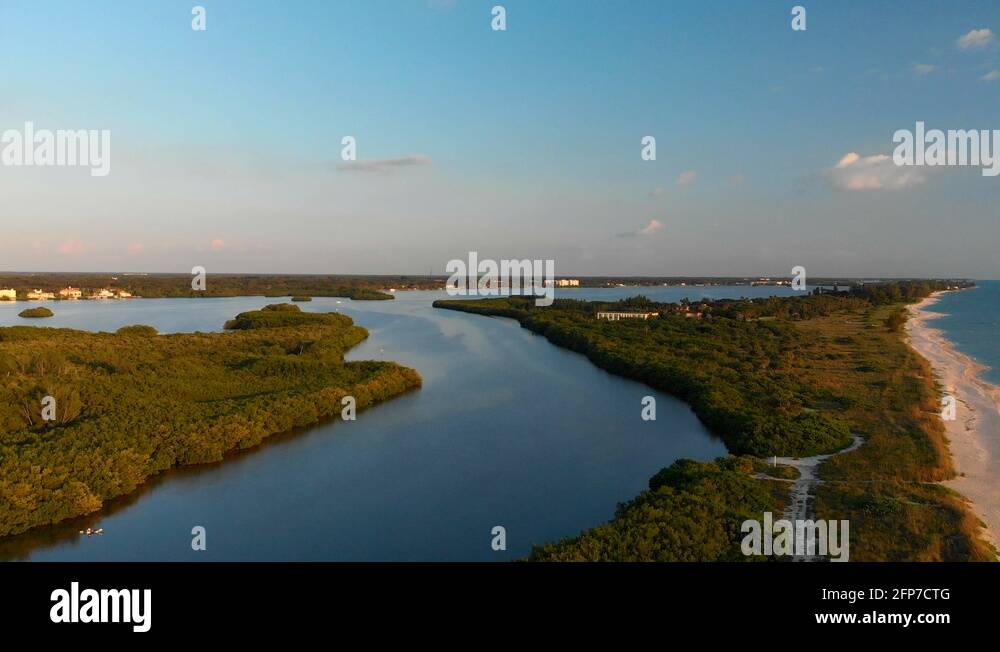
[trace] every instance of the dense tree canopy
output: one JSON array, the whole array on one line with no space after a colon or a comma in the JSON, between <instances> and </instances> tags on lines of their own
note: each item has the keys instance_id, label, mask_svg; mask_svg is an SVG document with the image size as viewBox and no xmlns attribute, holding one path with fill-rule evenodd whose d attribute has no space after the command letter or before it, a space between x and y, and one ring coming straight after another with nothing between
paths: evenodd
<instances>
[{"instance_id":1,"label":"dense tree canopy","mask_svg":"<svg viewBox=\"0 0 1000 652\"><path fill-rule=\"evenodd\" d=\"M124 327L116 333L92 333L73 330L17 326L0 330L0 537L96 510L107 500L132 491L148 477L173 466L220 460L227 451L255 446L266 437L339 415L345 394L355 397L358 410L420 386L417 372L388 361L344 362L343 353L366 338L367 332L341 314L301 313L295 310L266 310L240 314L234 332L157 335L155 329L141 325ZM44 419L45 397L55 398L55 419Z\"/></svg>"}]
</instances>

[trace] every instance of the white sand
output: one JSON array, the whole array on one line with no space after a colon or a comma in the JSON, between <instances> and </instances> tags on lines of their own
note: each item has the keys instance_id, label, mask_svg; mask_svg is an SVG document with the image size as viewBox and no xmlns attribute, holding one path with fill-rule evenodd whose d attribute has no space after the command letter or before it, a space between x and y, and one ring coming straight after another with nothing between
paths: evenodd
<instances>
[{"instance_id":1,"label":"white sand","mask_svg":"<svg viewBox=\"0 0 1000 652\"><path fill-rule=\"evenodd\" d=\"M911 307L912 316L906 324L911 346L931 363L944 394L956 396L956 420L944 422L957 477L944 483L971 500L973 512L988 526L983 536L996 547L995 535L1000 532L1000 388L982 379L981 374L986 367L968 356L956 350L940 331L927 325L928 321L943 315L926 309L938 301L939 292Z\"/></svg>"}]
</instances>

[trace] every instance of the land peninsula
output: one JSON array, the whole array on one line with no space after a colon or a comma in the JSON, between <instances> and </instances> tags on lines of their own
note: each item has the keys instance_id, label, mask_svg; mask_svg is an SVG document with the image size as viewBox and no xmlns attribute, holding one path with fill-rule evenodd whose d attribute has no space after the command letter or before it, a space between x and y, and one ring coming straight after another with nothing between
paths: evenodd
<instances>
[{"instance_id":1,"label":"land peninsula","mask_svg":"<svg viewBox=\"0 0 1000 652\"><path fill-rule=\"evenodd\" d=\"M160 335L150 326L128 326L111 333L20 326L0 328L0 470L0 537L99 510L106 500L132 492L149 477L175 466L219 461L228 452L255 446L267 437L341 415L343 396L353 396L359 410L421 386L419 373L392 362L370 361L345 362L344 353L365 339L368 333L342 314L304 313L291 303L239 314L227 326L231 332ZM55 414L43 415L49 396L54 400Z\"/></svg>"},{"instance_id":2,"label":"land peninsula","mask_svg":"<svg viewBox=\"0 0 1000 652\"><path fill-rule=\"evenodd\" d=\"M553 343L584 354L597 366L678 396L690 404L704 424L723 439L733 456L705 463L682 459L650 478L649 489L619 508L611 521L568 539L534 548L531 560L697 561L746 560L739 547L741 521L792 508L788 486L798 471L769 464L776 457L803 457L847 451L824 459L809 487L808 514L811 518L851 521L851 560L992 560L994 549L981 538L981 526L962 496L939 483L955 476L939 412L940 393L929 366L904 340L905 306L955 282L918 281L858 285L839 291L817 291L805 296L654 304L641 296L613 303L556 299L551 307L537 307L530 298L517 297L435 301L435 307L514 319ZM642 319L598 319L613 312L646 316ZM861 445L849 448L857 435Z\"/></svg>"}]
</instances>

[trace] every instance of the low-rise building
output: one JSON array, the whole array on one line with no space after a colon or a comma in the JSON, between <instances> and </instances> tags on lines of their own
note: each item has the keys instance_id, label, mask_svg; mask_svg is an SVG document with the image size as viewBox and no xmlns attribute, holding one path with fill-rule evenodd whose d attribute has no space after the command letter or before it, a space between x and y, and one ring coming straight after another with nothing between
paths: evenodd
<instances>
[{"instance_id":1,"label":"low-rise building","mask_svg":"<svg viewBox=\"0 0 1000 652\"><path fill-rule=\"evenodd\" d=\"M0 289L0 300L16 300L16 289Z\"/></svg>"},{"instance_id":2,"label":"low-rise building","mask_svg":"<svg viewBox=\"0 0 1000 652\"><path fill-rule=\"evenodd\" d=\"M125 290L121 289L120 288L117 292L117 298L122 299L128 298L132 298L133 295L129 292Z\"/></svg>"},{"instance_id":3,"label":"low-rise building","mask_svg":"<svg viewBox=\"0 0 1000 652\"><path fill-rule=\"evenodd\" d=\"M610 321L615 321L623 319L638 319L645 320L659 316L659 312L637 312L599 311L597 314L597 319L606 319Z\"/></svg>"},{"instance_id":4,"label":"low-rise building","mask_svg":"<svg viewBox=\"0 0 1000 652\"><path fill-rule=\"evenodd\" d=\"M59 295L61 299L67 299L74 300L82 298L82 291L78 288L74 288L70 286L59 291Z\"/></svg>"},{"instance_id":5,"label":"low-rise building","mask_svg":"<svg viewBox=\"0 0 1000 652\"><path fill-rule=\"evenodd\" d=\"M115 298L115 293L108 289L101 289L96 291L91 295L90 299L111 299Z\"/></svg>"},{"instance_id":6,"label":"low-rise building","mask_svg":"<svg viewBox=\"0 0 1000 652\"><path fill-rule=\"evenodd\" d=\"M46 291L39 289L35 289L28 292L26 296L28 300L37 300L42 301L47 300L51 300L55 298L55 293Z\"/></svg>"}]
</instances>

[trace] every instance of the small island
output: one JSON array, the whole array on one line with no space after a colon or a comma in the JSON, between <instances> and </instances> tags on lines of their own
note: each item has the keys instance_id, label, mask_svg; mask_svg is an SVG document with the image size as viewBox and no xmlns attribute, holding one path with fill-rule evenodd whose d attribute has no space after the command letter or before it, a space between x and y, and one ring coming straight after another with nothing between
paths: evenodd
<instances>
[{"instance_id":1,"label":"small island","mask_svg":"<svg viewBox=\"0 0 1000 652\"><path fill-rule=\"evenodd\" d=\"M45 318L54 316L54 313L50 309L43 307L38 307L34 308L31 308L21 311L18 316L24 318Z\"/></svg>"}]
</instances>

